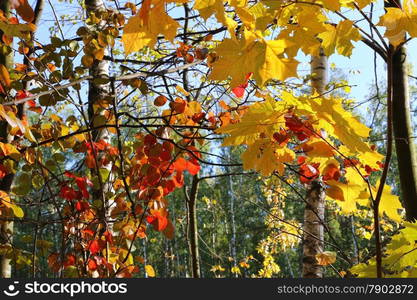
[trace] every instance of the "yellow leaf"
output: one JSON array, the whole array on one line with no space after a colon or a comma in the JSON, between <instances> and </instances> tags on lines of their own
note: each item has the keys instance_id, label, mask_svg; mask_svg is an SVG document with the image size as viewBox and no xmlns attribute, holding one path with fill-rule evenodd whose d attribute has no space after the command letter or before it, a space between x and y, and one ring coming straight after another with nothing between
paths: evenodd
<instances>
[{"instance_id":1,"label":"yellow leaf","mask_svg":"<svg viewBox=\"0 0 417 300\"><path fill-rule=\"evenodd\" d=\"M210 16L215 15L217 21L221 23L227 27L229 32L232 37L235 36L235 30L238 25L236 21L226 15L226 12L224 6L224 0L195 0L193 8L199 11L200 15L203 19L207 20Z\"/></svg>"},{"instance_id":2,"label":"yellow leaf","mask_svg":"<svg viewBox=\"0 0 417 300\"><path fill-rule=\"evenodd\" d=\"M352 113L344 109L342 103L341 99L333 98L328 99L320 98L308 100L310 107L308 108L312 110L309 113L316 114L318 126L327 131L327 134L339 139L352 153L372 152L372 151L369 145L363 141L364 138L368 138L370 129L359 121Z\"/></svg>"},{"instance_id":3,"label":"yellow leaf","mask_svg":"<svg viewBox=\"0 0 417 300\"><path fill-rule=\"evenodd\" d=\"M184 89L184 88L178 85L176 85L176 89L177 91L185 96L189 96L191 94Z\"/></svg>"},{"instance_id":4,"label":"yellow leaf","mask_svg":"<svg viewBox=\"0 0 417 300\"><path fill-rule=\"evenodd\" d=\"M274 143L269 140L259 140L248 147L248 149L243 153L241 157L243 161L243 167L245 170L252 169L260 172L262 176L267 176L276 171L282 175L284 173L285 163L292 162L295 158L295 153L290 149L286 147L280 147L275 143Z\"/></svg>"},{"instance_id":5,"label":"yellow leaf","mask_svg":"<svg viewBox=\"0 0 417 300\"><path fill-rule=\"evenodd\" d=\"M310 143L304 145L303 149L308 157L312 158L313 157L332 157L334 154L334 150L329 144L324 141L320 140L321 141L317 141Z\"/></svg>"},{"instance_id":6,"label":"yellow leaf","mask_svg":"<svg viewBox=\"0 0 417 300\"><path fill-rule=\"evenodd\" d=\"M333 180L330 180L326 183L330 186L326 191L326 195L330 198L334 200L338 200L337 203L341 208L343 213L348 214L354 212L357 208L356 201L364 187L362 186L351 184L347 184Z\"/></svg>"},{"instance_id":7,"label":"yellow leaf","mask_svg":"<svg viewBox=\"0 0 417 300\"><path fill-rule=\"evenodd\" d=\"M334 263L336 260L337 255L336 252L329 251L325 251L316 255L316 259L319 265L326 266Z\"/></svg>"},{"instance_id":8,"label":"yellow leaf","mask_svg":"<svg viewBox=\"0 0 417 300\"><path fill-rule=\"evenodd\" d=\"M397 222L400 223L402 222L402 217L399 211L403 209L403 208L400 201L398 196L392 194L390 185L385 185L384 188L381 200L379 209L381 215L385 213L386 216L392 220ZM374 194L376 195L376 188ZM378 187L379 185L380 184L375 185Z\"/></svg>"},{"instance_id":9,"label":"yellow leaf","mask_svg":"<svg viewBox=\"0 0 417 300\"><path fill-rule=\"evenodd\" d=\"M151 277L155 277L155 273L154 268L150 265L146 265L145 268L145 270L148 276Z\"/></svg>"},{"instance_id":10,"label":"yellow leaf","mask_svg":"<svg viewBox=\"0 0 417 300\"><path fill-rule=\"evenodd\" d=\"M19 159L21 155L19 151L16 149L14 145L10 144L5 144L1 142L0 143L0 148L3 153L4 156L9 156L14 159L17 160Z\"/></svg>"},{"instance_id":11,"label":"yellow leaf","mask_svg":"<svg viewBox=\"0 0 417 300\"><path fill-rule=\"evenodd\" d=\"M9 87L11 83L10 76L8 71L6 67L2 64L0 64L0 84L6 87Z\"/></svg>"},{"instance_id":12,"label":"yellow leaf","mask_svg":"<svg viewBox=\"0 0 417 300\"><path fill-rule=\"evenodd\" d=\"M233 266L231 269L231 273L239 275L241 275L241 271L239 267L237 266Z\"/></svg>"},{"instance_id":13,"label":"yellow leaf","mask_svg":"<svg viewBox=\"0 0 417 300\"><path fill-rule=\"evenodd\" d=\"M11 207L12 203L10 198L8 194L4 191L0 190L0 204L2 204L7 207Z\"/></svg>"},{"instance_id":14,"label":"yellow leaf","mask_svg":"<svg viewBox=\"0 0 417 300\"><path fill-rule=\"evenodd\" d=\"M12 209L15 216L19 218L23 218L24 214L23 210L18 206L14 204L11 204L10 208Z\"/></svg>"},{"instance_id":15,"label":"yellow leaf","mask_svg":"<svg viewBox=\"0 0 417 300\"><path fill-rule=\"evenodd\" d=\"M353 26L353 22L349 20L342 20L336 27L332 25L328 24L325 25L327 30L319 34L318 38L322 40L322 45L325 55L329 56L337 51L340 54L344 56L350 57L352 53L353 47L352 41L357 41L361 40L361 36L358 29Z\"/></svg>"},{"instance_id":16,"label":"yellow leaf","mask_svg":"<svg viewBox=\"0 0 417 300\"><path fill-rule=\"evenodd\" d=\"M166 13L165 8L166 3L172 2L183 3L187 2L189 0L144 0L138 14L130 18L124 29L122 37L122 41L124 45L124 49L126 54L139 51L146 46L153 47L155 44L159 35L163 35L167 39L171 41L175 38L179 24Z\"/></svg>"},{"instance_id":17,"label":"yellow leaf","mask_svg":"<svg viewBox=\"0 0 417 300\"><path fill-rule=\"evenodd\" d=\"M287 58L283 55L285 50L291 43L286 40L280 40L266 41L262 36L244 29L242 35L242 39L237 40L233 39L225 39L215 50L220 58L213 64L213 68L209 78L213 80L224 80L231 79L230 86L236 87L246 82L246 77L249 73L253 73L253 79L262 87L269 79L284 80L290 77L296 77L298 62L292 58Z\"/></svg>"},{"instance_id":18,"label":"yellow leaf","mask_svg":"<svg viewBox=\"0 0 417 300\"><path fill-rule=\"evenodd\" d=\"M229 134L230 136L225 139L222 146L238 145L247 144L247 145L255 143L262 133L268 137L272 138L274 132L279 131L281 125L285 123L284 116L286 110L282 108L279 102L275 101L272 97L268 97L266 101L253 104L243 116L241 122L227 125L218 129L217 133Z\"/></svg>"},{"instance_id":19,"label":"yellow leaf","mask_svg":"<svg viewBox=\"0 0 417 300\"><path fill-rule=\"evenodd\" d=\"M387 37L394 46L398 46L400 44L405 40L405 35L407 31L411 37L417 37L417 3L413 0L403 0L403 9L397 8L386 8L386 14L381 17L379 23L376 25L386 27L385 37Z\"/></svg>"}]
</instances>

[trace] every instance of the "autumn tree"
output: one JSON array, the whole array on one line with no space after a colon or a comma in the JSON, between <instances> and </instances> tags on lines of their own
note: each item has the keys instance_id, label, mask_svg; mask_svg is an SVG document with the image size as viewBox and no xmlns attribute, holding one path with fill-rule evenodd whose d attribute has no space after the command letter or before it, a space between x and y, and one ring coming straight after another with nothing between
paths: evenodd
<instances>
[{"instance_id":1,"label":"autumn tree","mask_svg":"<svg viewBox=\"0 0 417 300\"><path fill-rule=\"evenodd\" d=\"M331 265L338 276L413 276L414 256L410 258L415 224L404 221L402 202L410 222L415 216L416 185L411 123L403 45L416 36L413 23L417 10L414 1L390 2L376 24L374 20L374 5L383 5L383 1L361 0L256 1L234 0L146 0L139 2L92 0L61 3L77 10L72 16L60 15L55 6L48 0L50 16L54 21L50 37L37 37L34 33L44 28L37 20L43 1L37 1L34 10L27 0L2 1L0 17L1 43L0 69L1 193L0 212L2 231L0 255L7 260L3 277L10 276L10 258L18 271L29 267L33 274L48 267L47 275L65 277L125 277L158 275L148 259L158 253L152 245L164 247L166 257L173 257L174 242L182 243L188 255L184 255L185 275L201 278L206 272L207 244L200 235L207 231L199 207L214 205L209 192L210 182L223 182L227 190L221 193L223 214L213 209L226 223L222 234L227 240L231 276L273 277L281 271L276 259L282 252L287 254L288 269L294 274L287 250L304 242L304 277L323 277L323 267ZM386 154L382 155L369 139L371 128L364 125L343 94L334 92L345 87L346 83L331 82L325 87L326 60L336 54L350 57L359 42L384 59L388 67L387 85ZM364 227L363 240L372 255L364 258L346 251L335 236L341 232L324 214L338 216L330 219ZM247 253L239 248L238 241L246 215L239 212L245 194L255 210L266 233L247 244L258 246ZM397 152L401 188L401 201L386 183L393 150ZM17 226L32 224L35 229L34 239L19 236L19 230L10 231L12 222ZM312 58L312 74L306 74L299 68L303 55ZM408 250L406 260L395 260L398 243ZM218 263L209 270L216 276L224 271L222 257L217 257ZM245 189L245 184L258 188L259 199ZM307 204L305 215L294 207ZM250 264L257 264L259 269L249 274ZM250 183L245 180L256 173L259 177ZM12 56L23 59L23 63L12 63ZM231 149L219 151L220 144ZM214 236L213 247L218 245Z\"/></svg>"}]
</instances>

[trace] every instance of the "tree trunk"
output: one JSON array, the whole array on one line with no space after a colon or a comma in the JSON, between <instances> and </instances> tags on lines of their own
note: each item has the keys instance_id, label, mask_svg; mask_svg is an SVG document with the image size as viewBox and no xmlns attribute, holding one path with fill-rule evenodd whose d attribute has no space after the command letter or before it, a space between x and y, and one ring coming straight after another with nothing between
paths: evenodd
<instances>
[{"instance_id":1,"label":"tree trunk","mask_svg":"<svg viewBox=\"0 0 417 300\"><path fill-rule=\"evenodd\" d=\"M406 212L406 216L409 221L417 220L417 158L413 135L412 120L411 121L407 65L407 52L404 46L396 48L390 44L390 52L392 55L387 58L392 60L392 85L393 105L392 109L393 127L396 150L397 157L402 199ZM394 7L401 7L401 2L390 0L385 2L385 8Z\"/></svg>"},{"instance_id":2,"label":"tree trunk","mask_svg":"<svg viewBox=\"0 0 417 300\"><path fill-rule=\"evenodd\" d=\"M0 244L7 245L11 245L12 241L13 226L13 222L9 221L3 221L0 225ZM10 278L12 270L11 259L5 256L0 256L0 278ZM13 179L15 175L11 173L6 175L0 182L0 189L9 194ZM9 70L13 68L13 51L8 55L0 55L0 64L2 64ZM8 133L8 123L5 121L0 121L0 140L5 143L7 143L9 138ZM0 1L0 10L2 10L7 18L10 17L10 1ZM0 30L0 41L2 36L2 32Z\"/></svg>"},{"instance_id":3,"label":"tree trunk","mask_svg":"<svg viewBox=\"0 0 417 300\"><path fill-rule=\"evenodd\" d=\"M405 47L400 47L393 52L392 61L392 70L394 75L392 79L393 107L393 124L395 144L397 157L402 199L406 210L406 216L409 221L417 220L417 161L415 139L413 136L413 131L410 110L410 104L406 58L407 54Z\"/></svg>"},{"instance_id":4,"label":"tree trunk","mask_svg":"<svg viewBox=\"0 0 417 300\"><path fill-rule=\"evenodd\" d=\"M314 180L308 187L306 195L306 203L304 212L303 237L303 269L302 273L304 278L323 278L323 268L317 264L316 255L324 251L324 228L323 224L324 220L325 204L325 192L323 184L320 180ZM320 54L312 58L311 65L311 70L312 76L311 81L313 90L320 94L324 94L328 75L328 65L327 58L321 49Z\"/></svg>"},{"instance_id":5,"label":"tree trunk","mask_svg":"<svg viewBox=\"0 0 417 300\"><path fill-rule=\"evenodd\" d=\"M196 204L199 182L197 175L195 175L192 180L191 187L189 194L186 192L188 228L188 238L189 252L191 255L192 277L195 278L201 278L200 257L199 252L198 229Z\"/></svg>"},{"instance_id":6,"label":"tree trunk","mask_svg":"<svg viewBox=\"0 0 417 300\"><path fill-rule=\"evenodd\" d=\"M89 82L88 101L88 109L89 125L93 128L96 118L103 116L104 109L98 106L99 102L106 100L110 101L110 83L103 84L94 82L94 80ZM106 192L111 191L111 185L107 183L111 181L109 177L105 183L99 171L98 160L98 154L96 150L95 154L96 168L91 168L92 177L96 177L98 182L98 186L94 186L92 194L93 200L98 200L102 201L102 208L100 218L101 223L104 225L102 229L104 230L109 229L109 224L107 221L110 216L110 209L111 203L107 201ZM90 69L90 74L95 78L109 78L109 61L105 60L98 60L94 59L93 65ZM85 0L87 15L94 14L97 16L101 12L106 10L103 0ZM108 143L110 143L110 135L108 129L103 129L101 130L93 130L91 136L93 142L103 140ZM98 32L106 23L102 21L91 29ZM111 167L110 162L106 167L110 175ZM105 49L104 55L108 55L107 49Z\"/></svg>"}]
</instances>

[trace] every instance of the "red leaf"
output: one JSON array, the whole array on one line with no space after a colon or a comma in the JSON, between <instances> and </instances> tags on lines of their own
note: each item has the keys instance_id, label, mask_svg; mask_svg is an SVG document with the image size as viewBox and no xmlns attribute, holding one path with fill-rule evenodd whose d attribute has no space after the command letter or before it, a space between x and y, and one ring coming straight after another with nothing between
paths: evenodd
<instances>
[{"instance_id":1,"label":"red leaf","mask_svg":"<svg viewBox=\"0 0 417 300\"><path fill-rule=\"evenodd\" d=\"M183 157L179 157L173 164L174 167L177 171L182 172L187 169L187 162Z\"/></svg>"},{"instance_id":2,"label":"red leaf","mask_svg":"<svg viewBox=\"0 0 417 300\"><path fill-rule=\"evenodd\" d=\"M162 216L160 212L156 211L154 214L147 217L147 222L153 225L154 229L158 231L162 231L167 227L168 223L168 219L164 216Z\"/></svg>"},{"instance_id":3,"label":"red leaf","mask_svg":"<svg viewBox=\"0 0 417 300\"><path fill-rule=\"evenodd\" d=\"M66 267L74 265L76 261L76 259L75 255L71 254L68 254L65 261L64 262L64 266Z\"/></svg>"},{"instance_id":4,"label":"red leaf","mask_svg":"<svg viewBox=\"0 0 417 300\"><path fill-rule=\"evenodd\" d=\"M87 183L85 178L77 177L76 178L76 183L81 192L82 192L83 198L87 199L89 198L89 194L87 190Z\"/></svg>"},{"instance_id":5,"label":"red leaf","mask_svg":"<svg viewBox=\"0 0 417 300\"><path fill-rule=\"evenodd\" d=\"M99 241L98 240L94 240L90 242L88 249L89 250L92 255L93 253L93 255L97 253L101 250L101 246Z\"/></svg>"},{"instance_id":6,"label":"red leaf","mask_svg":"<svg viewBox=\"0 0 417 300\"><path fill-rule=\"evenodd\" d=\"M61 186L60 195L60 197L69 201L71 201L75 199L78 199L78 195L77 191L76 191L72 188L66 185L62 185L64 186Z\"/></svg>"},{"instance_id":7,"label":"red leaf","mask_svg":"<svg viewBox=\"0 0 417 300\"><path fill-rule=\"evenodd\" d=\"M323 171L323 181L332 180L338 181L341 175L340 172L339 168L335 165L333 164L329 164Z\"/></svg>"},{"instance_id":8,"label":"red leaf","mask_svg":"<svg viewBox=\"0 0 417 300\"><path fill-rule=\"evenodd\" d=\"M254 74L251 72L247 74L245 79L245 83L242 84L237 87L236 87L232 89L232 93L235 94L236 97L241 98L244 96L245 90L246 89L248 85L248 81L251 77Z\"/></svg>"},{"instance_id":9,"label":"red leaf","mask_svg":"<svg viewBox=\"0 0 417 300\"><path fill-rule=\"evenodd\" d=\"M103 233L105 234L103 234L107 242L112 245L114 243L113 238L113 237L112 233L108 230Z\"/></svg>"},{"instance_id":10,"label":"red leaf","mask_svg":"<svg viewBox=\"0 0 417 300\"><path fill-rule=\"evenodd\" d=\"M245 93L245 89L247 86L247 84L243 85L241 85L237 87L232 89L232 92L236 97L241 98L243 97Z\"/></svg>"},{"instance_id":11,"label":"red leaf","mask_svg":"<svg viewBox=\"0 0 417 300\"><path fill-rule=\"evenodd\" d=\"M320 175L318 171L314 165L305 164L301 166L300 167L300 181L303 183L309 183Z\"/></svg>"},{"instance_id":12,"label":"red leaf","mask_svg":"<svg viewBox=\"0 0 417 300\"><path fill-rule=\"evenodd\" d=\"M90 206L88 202L84 201L77 201L75 205L76 210L82 212L80 211L84 211L90 208Z\"/></svg>"},{"instance_id":13,"label":"red leaf","mask_svg":"<svg viewBox=\"0 0 417 300\"><path fill-rule=\"evenodd\" d=\"M88 267L89 270L92 271L96 270L97 268L97 264L94 258L90 259L89 259L87 263Z\"/></svg>"},{"instance_id":14,"label":"red leaf","mask_svg":"<svg viewBox=\"0 0 417 300\"><path fill-rule=\"evenodd\" d=\"M2 179L8 174L8 170L7 169L4 165L0 164L0 179Z\"/></svg>"},{"instance_id":15,"label":"red leaf","mask_svg":"<svg viewBox=\"0 0 417 300\"><path fill-rule=\"evenodd\" d=\"M199 172L201 167L200 166L198 163L199 162L194 162L188 161L187 164L187 170L191 175L195 175Z\"/></svg>"},{"instance_id":16,"label":"red leaf","mask_svg":"<svg viewBox=\"0 0 417 300\"><path fill-rule=\"evenodd\" d=\"M145 136L144 141L145 144L150 146L156 144L157 140L156 137L150 134L149 134Z\"/></svg>"}]
</instances>

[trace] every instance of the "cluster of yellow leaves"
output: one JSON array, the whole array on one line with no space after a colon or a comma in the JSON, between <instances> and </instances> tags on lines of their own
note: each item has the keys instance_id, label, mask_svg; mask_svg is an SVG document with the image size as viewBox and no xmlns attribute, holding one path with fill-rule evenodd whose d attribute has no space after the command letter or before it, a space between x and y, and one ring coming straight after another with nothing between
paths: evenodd
<instances>
[{"instance_id":1,"label":"cluster of yellow leaves","mask_svg":"<svg viewBox=\"0 0 417 300\"><path fill-rule=\"evenodd\" d=\"M280 272L280 268L274 259L277 253L296 247L300 241L300 236L301 234L298 229L302 226L296 220L285 220L284 210L286 193L280 186L280 185L276 178L269 178L264 180L265 184L262 188L262 192L266 199L270 208L265 218L265 224L267 228L268 235L259 242L256 249L263 259L261 268L255 277L270 278Z\"/></svg>"},{"instance_id":2,"label":"cluster of yellow leaves","mask_svg":"<svg viewBox=\"0 0 417 300\"><path fill-rule=\"evenodd\" d=\"M217 132L230 135L224 139L223 146L240 145L246 145L246 151L241 155L244 169L254 169L266 177L275 171L283 175L285 164L293 163L296 157L294 150L303 149L309 164L319 164L318 170L323 174L330 168L343 169L343 180L326 180L328 186L327 193L328 198L336 200L343 213L354 213L359 206L370 207L371 192L375 198L378 185L374 186L369 185L365 179L367 173L365 167L380 169L379 165L383 160L383 156L372 149L370 145L365 141L369 136L370 129L364 125L350 112L344 109L341 99L333 98L327 99L314 96L296 97L287 92L282 92L281 99L276 100L267 95L265 102L258 102L250 106L239 122L221 127ZM273 134L285 129L285 115L290 111L310 122L312 135L298 147L294 148L290 147L285 143L279 143L274 139ZM389 186L385 186L380 206L380 214L387 217L396 222L401 222L401 216L399 211L402 207L397 196L392 195ZM360 163L355 166L344 166L341 161L349 161L354 159Z\"/></svg>"},{"instance_id":3,"label":"cluster of yellow leaves","mask_svg":"<svg viewBox=\"0 0 417 300\"><path fill-rule=\"evenodd\" d=\"M126 54L138 51L147 46L152 48L155 44L159 35L163 35L169 40L173 41L179 26L179 23L169 16L166 12L165 7L167 3L185 3L189 0L144 0L138 13L130 19L124 29L122 40Z\"/></svg>"},{"instance_id":4,"label":"cluster of yellow leaves","mask_svg":"<svg viewBox=\"0 0 417 300\"><path fill-rule=\"evenodd\" d=\"M216 132L231 135L224 139L223 146L238 145L247 145L248 147L242 156L244 169L253 169L260 172L264 176L270 175L275 170L281 173L284 171L284 163L293 161L295 157L295 152L285 146L283 147L273 142L273 134L278 131L285 121L284 116L286 111L284 102L276 101L269 96L266 101L253 104L243 116L239 123L231 124L220 128Z\"/></svg>"},{"instance_id":5,"label":"cluster of yellow leaves","mask_svg":"<svg viewBox=\"0 0 417 300\"><path fill-rule=\"evenodd\" d=\"M23 210L17 205L12 202L14 201L11 200L9 195L5 192L0 190L0 210L2 207L3 206L12 210L15 216L19 218L23 218L24 214ZM1 209L0 212L1 214Z\"/></svg>"},{"instance_id":6,"label":"cluster of yellow leaves","mask_svg":"<svg viewBox=\"0 0 417 300\"><path fill-rule=\"evenodd\" d=\"M406 277L413 278L417 277L417 232L417 225L414 223L409 223L405 222L403 229L393 236L390 242L386 247L385 254L382 259L382 262L384 277L393 277L391 278ZM361 263L351 268L350 272L360 277L369 278L376 278L376 264L375 257L374 257L365 263Z\"/></svg>"},{"instance_id":7,"label":"cluster of yellow leaves","mask_svg":"<svg viewBox=\"0 0 417 300\"><path fill-rule=\"evenodd\" d=\"M238 24L235 20L227 15L225 9L224 3L228 1L218 0L195 0L193 8L199 11L201 17L206 20L213 15L216 17L217 21L224 24L228 29L232 36ZM239 4L237 0L233 0L232 3L236 5Z\"/></svg>"}]
</instances>

